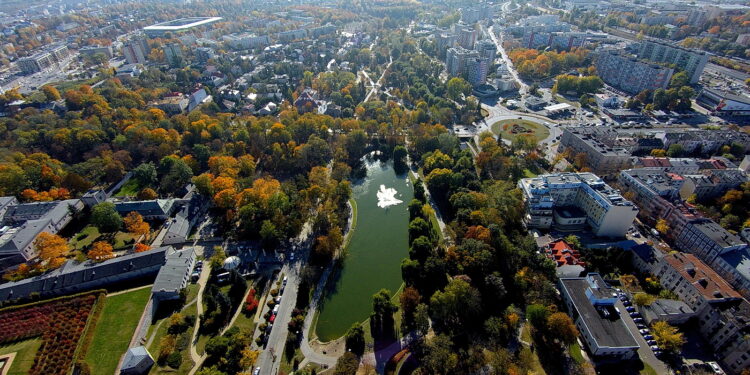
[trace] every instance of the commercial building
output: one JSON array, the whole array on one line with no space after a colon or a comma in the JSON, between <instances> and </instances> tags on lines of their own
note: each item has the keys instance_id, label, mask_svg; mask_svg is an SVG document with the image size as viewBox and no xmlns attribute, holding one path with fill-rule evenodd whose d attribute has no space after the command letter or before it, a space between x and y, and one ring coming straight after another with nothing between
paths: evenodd
<instances>
[{"instance_id":1,"label":"commercial building","mask_svg":"<svg viewBox=\"0 0 750 375\"><path fill-rule=\"evenodd\" d=\"M593 172L602 175L608 175L618 173L622 170L630 167L632 163L630 151L616 144L619 133L612 129L585 128L583 127L565 127L560 142L560 150L568 150L572 153L571 157L582 152L585 156L585 163L591 168Z\"/></svg>"},{"instance_id":2,"label":"commercial building","mask_svg":"<svg viewBox=\"0 0 750 375\"><path fill-rule=\"evenodd\" d=\"M639 58L645 59L654 62L669 64L673 64L687 73L691 84L698 83L701 75L708 61L708 53L691 50L678 46L651 40L645 40L640 42L640 46L637 54Z\"/></svg>"},{"instance_id":3,"label":"commercial building","mask_svg":"<svg viewBox=\"0 0 750 375\"><path fill-rule=\"evenodd\" d=\"M44 48L45 49L31 56L18 59L17 61L17 65L23 74L30 74L43 71L49 69L58 64L63 62L63 60L69 56L69 51L66 45L55 45Z\"/></svg>"},{"instance_id":4,"label":"commercial building","mask_svg":"<svg viewBox=\"0 0 750 375\"><path fill-rule=\"evenodd\" d=\"M595 235L606 237L623 237L638 213L638 208L631 202L622 197L620 193L609 186L599 177L591 173L561 173L544 175L533 178L520 179L518 185L522 192L526 207L525 224L530 227L545 229L555 227L563 229L585 223L591 227Z\"/></svg>"},{"instance_id":5,"label":"commercial building","mask_svg":"<svg viewBox=\"0 0 750 375\"><path fill-rule=\"evenodd\" d=\"M598 273L589 273L586 277L566 278L560 278L560 288L564 302L585 344L593 356L598 359L608 359L623 360L632 358L636 356L639 345L626 325L615 307L617 293L602 278Z\"/></svg>"},{"instance_id":6,"label":"commercial building","mask_svg":"<svg viewBox=\"0 0 750 375\"><path fill-rule=\"evenodd\" d=\"M702 106L720 116L746 116L750 115L750 97L736 94L723 90L711 88L704 88L699 93L695 101Z\"/></svg>"},{"instance_id":7,"label":"commercial building","mask_svg":"<svg viewBox=\"0 0 750 375\"><path fill-rule=\"evenodd\" d=\"M124 44L121 50L128 64L146 64L150 50L150 49L145 38L137 38L131 40Z\"/></svg>"},{"instance_id":8,"label":"commercial building","mask_svg":"<svg viewBox=\"0 0 750 375\"><path fill-rule=\"evenodd\" d=\"M667 88L667 87L675 70L659 65L642 62L634 57L625 55L618 51L612 50L605 50L599 52L596 58L596 64L597 73L604 82L617 88L632 94L636 94L646 89L654 90L660 88Z\"/></svg>"},{"instance_id":9,"label":"commercial building","mask_svg":"<svg viewBox=\"0 0 750 375\"><path fill-rule=\"evenodd\" d=\"M221 20L221 17L188 17L165 22L146 27L143 29L146 35L152 38L161 37L168 33L177 34L193 29L211 24Z\"/></svg>"}]
</instances>

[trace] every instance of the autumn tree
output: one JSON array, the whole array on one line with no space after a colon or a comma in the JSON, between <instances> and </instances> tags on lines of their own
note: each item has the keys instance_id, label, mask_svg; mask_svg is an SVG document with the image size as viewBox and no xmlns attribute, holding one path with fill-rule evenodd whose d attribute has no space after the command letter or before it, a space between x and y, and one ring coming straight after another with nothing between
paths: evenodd
<instances>
[{"instance_id":1,"label":"autumn tree","mask_svg":"<svg viewBox=\"0 0 750 375\"><path fill-rule=\"evenodd\" d=\"M145 244L139 242L139 243L136 244L134 248L134 252L138 253L147 251L151 249L151 248L149 245Z\"/></svg>"},{"instance_id":2,"label":"autumn tree","mask_svg":"<svg viewBox=\"0 0 750 375\"><path fill-rule=\"evenodd\" d=\"M150 227L148 223L144 222L143 218L138 212L132 211L125 217L123 221L127 230L132 233L138 235L145 235L150 231Z\"/></svg>"},{"instance_id":3,"label":"autumn tree","mask_svg":"<svg viewBox=\"0 0 750 375\"><path fill-rule=\"evenodd\" d=\"M61 95L57 89L54 86L50 85L46 85L41 88L42 93L44 94L47 101L56 101L61 99Z\"/></svg>"},{"instance_id":4,"label":"autumn tree","mask_svg":"<svg viewBox=\"0 0 750 375\"><path fill-rule=\"evenodd\" d=\"M658 346L668 352L679 353L685 342L683 335L677 328L670 325L666 322L662 321L656 321L651 327L652 334L657 342Z\"/></svg>"},{"instance_id":5,"label":"autumn tree","mask_svg":"<svg viewBox=\"0 0 750 375\"><path fill-rule=\"evenodd\" d=\"M46 232L41 232L36 238L34 242L34 247L38 253L41 260L48 263L48 265L60 265L62 261L69 251L69 246L67 241L59 235L53 234Z\"/></svg>"},{"instance_id":6,"label":"autumn tree","mask_svg":"<svg viewBox=\"0 0 750 375\"><path fill-rule=\"evenodd\" d=\"M655 297L652 295L647 294L647 293L640 292L634 294L633 299L634 303L638 306L646 306L650 305L655 301Z\"/></svg>"},{"instance_id":7,"label":"autumn tree","mask_svg":"<svg viewBox=\"0 0 750 375\"><path fill-rule=\"evenodd\" d=\"M93 243L91 249L88 251L87 255L89 259L97 261L103 261L114 257L113 249L112 245L105 241L98 241Z\"/></svg>"},{"instance_id":8,"label":"autumn tree","mask_svg":"<svg viewBox=\"0 0 750 375\"><path fill-rule=\"evenodd\" d=\"M141 190L137 193L137 199L142 200L153 200L157 198L158 196L155 190L153 190L153 189L148 187Z\"/></svg>"},{"instance_id":9,"label":"autumn tree","mask_svg":"<svg viewBox=\"0 0 750 375\"><path fill-rule=\"evenodd\" d=\"M665 235L667 234L669 230L669 226L667 222L664 218L659 218L656 223L655 228L660 234Z\"/></svg>"},{"instance_id":10,"label":"autumn tree","mask_svg":"<svg viewBox=\"0 0 750 375\"><path fill-rule=\"evenodd\" d=\"M570 345L575 343L578 332L571 318L566 314L562 312L557 312L549 315L547 319L547 328L550 334L550 337L554 338L564 345Z\"/></svg>"}]
</instances>

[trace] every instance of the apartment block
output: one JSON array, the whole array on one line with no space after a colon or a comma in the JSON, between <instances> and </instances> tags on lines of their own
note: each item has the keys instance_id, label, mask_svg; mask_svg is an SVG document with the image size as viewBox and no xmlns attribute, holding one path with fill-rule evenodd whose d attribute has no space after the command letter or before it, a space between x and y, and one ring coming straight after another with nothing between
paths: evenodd
<instances>
[{"instance_id":1,"label":"apartment block","mask_svg":"<svg viewBox=\"0 0 750 375\"><path fill-rule=\"evenodd\" d=\"M17 65L23 74L30 74L46 70L63 61L70 54L66 45L55 45L47 47L43 50L31 56L22 58L17 60Z\"/></svg>"},{"instance_id":2,"label":"apartment block","mask_svg":"<svg viewBox=\"0 0 750 375\"><path fill-rule=\"evenodd\" d=\"M708 61L708 54L704 52L695 51L678 46L657 41L645 40L640 43L640 47L637 54L639 58L646 59L650 61L675 65L680 69L686 72L692 84L698 83L700 77Z\"/></svg>"},{"instance_id":3,"label":"apartment block","mask_svg":"<svg viewBox=\"0 0 750 375\"><path fill-rule=\"evenodd\" d=\"M598 53L595 66L598 74L604 82L617 88L632 94L636 94L644 90L649 89L667 88L667 87L675 70L660 65L641 62L637 58L625 55L618 51L610 50L605 50Z\"/></svg>"},{"instance_id":4,"label":"apartment block","mask_svg":"<svg viewBox=\"0 0 750 375\"><path fill-rule=\"evenodd\" d=\"M465 63L465 69L467 81L473 86L478 86L486 83L490 62L487 58L479 57L477 58L472 58L468 59Z\"/></svg>"},{"instance_id":5,"label":"apartment block","mask_svg":"<svg viewBox=\"0 0 750 375\"><path fill-rule=\"evenodd\" d=\"M466 62L470 59L474 58L475 59L479 57L479 53L476 51L466 49L462 47L456 47L448 49L446 57L446 67L449 75L454 76L458 76L462 75L465 71L466 67Z\"/></svg>"},{"instance_id":6,"label":"apartment block","mask_svg":"<svg viewBox=\"0 0 750 375\"><path fill-rule=\"evenodd\" d=\"M593 172L602 175L615 174L622 170L630 167L632 163L630 152L624 148L616 146L616 141L618 136L617 132L609 129L594 129L578 127L569 127L563 129L563 133L561 137L560 146L560 150L569 150L576 154L581 153L586 154L586 162Z\"/></svg>"},{"instance_id":7,"label":"apartment block","mask_svg":"<svg viewBox=\"0 0 750 375\"><path fill-rule=\"evenodd\" d=\"M608 185L599 177L591 173L560 173L543 175L533 178L520 179L518 186L522 191L526 207L525 224L530 227L545 229L554 227L562 229L574 228L585 223L592 228L595 235L606 237L623 237L638 213L638 208L631 202L622 197L620 193Z\"/></svg>"},{"instance_id":8,"label":"apartment block","mask_svg":"<svg viewBox=\"0 0 750 375\"><path fill-rule=\"evenodd\" d=\"M485 39L478 41L475 45L475 50L479 52L480 57L487 59L491 64L496 58L497 52L497 48L493 41L489 39Z\"/></svg>"},{"instance_id":9,"label":"apartment block","mask_svg":"<svg viewBox=\"0 0 750 375\"><path fill-rule=\"evenodd\" d=\"M454 33L456 36L456 43L460 46L467 49L473 49L478 37L478 31L472 25L468 25L460 22L454 25Z\"/></svg>"},{"instance_id":10,"label":"apartment block","mask_svg":"<svg viewBox=\"0 0 750 375\"><path fill-rule=\"evenodd\" d=\"M737 250L745 249L748 245L737 236L731 233L712 220L703 218L690 221L680 230L674 233L675 242L676 246L682 250L695 255L710 265L718 256Z\"/></svg>"},{"instance_id":11,"label":"apartment block","mask_svg":"<svg viewBox=\"0 0 750 375\"><path fill-rule=\"evenodd\" d=\"M128 64L146 64L150 49L145 38L140 38L138 39L134 39L124 44L121 50L126 59Z\"/></svg>"}]
</instances>

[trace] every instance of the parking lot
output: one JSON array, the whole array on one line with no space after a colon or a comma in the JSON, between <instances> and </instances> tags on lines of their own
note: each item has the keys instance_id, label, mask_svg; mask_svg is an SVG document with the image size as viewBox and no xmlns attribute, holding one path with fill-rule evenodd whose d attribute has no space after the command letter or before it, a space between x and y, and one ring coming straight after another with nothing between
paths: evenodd
<instances>
[{"instance_id":1,"label":"parking lot","mask_svg":"<svg viewBox=\"0 0 750 375\"><path fill-rule=\"evenodd\" d=\"M621 318L639 345L638 354L641 360L655 370L657 374L668 374L670 372L666 364L659 359L655 354L644 335L639 331L642 329L647 329L645 322L641 323L643 328L639 328L627 308L630 307L632 311L636 311L633 305L627 307L626 304L632 304L628 297L624 302L621 297L616 306L620 313ZM655 342L650 343L655 344Z\"/></svg>"}]
</instances>

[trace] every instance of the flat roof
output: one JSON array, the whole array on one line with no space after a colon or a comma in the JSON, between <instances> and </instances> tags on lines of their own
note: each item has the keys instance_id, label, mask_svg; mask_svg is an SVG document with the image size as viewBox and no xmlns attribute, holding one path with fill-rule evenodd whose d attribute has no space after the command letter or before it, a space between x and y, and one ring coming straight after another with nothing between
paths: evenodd
<instances>
[{"instance_id":1,"label":"flat roof","mask_svg":"<svg viewBox=\"0 0 750 375\"><path fill-rule=\"evenodd\" d=\"M589 278L563 278L559 281L565 289L588 331L600 348L638 348L639 345L621 318L620 314L616 312L613 305L608 317L603 316L592 303L586 293L591 293L596 298L610 298L612 290L603 281L600 276L594 277L590 273L589 277L593 279L598 288L592 288ZM599 308L609 308L603 306Z\"/></svg>"},{"instance_id":2,"label":"flat roof","mask_svg":"<svg viewBox=\"0 0 750 375\"><path fill-rule=\"evenodd\" d=\"M560 111L568 109L572 107L570 104L564 103L558 103L560 104L556 104L544 107L545 110L552 112L556 111Z\"/></svg>"},{"instance_id":3,"label":"flat roof","mask_svg":"<svg viewBox=\"0 0 750 375\"><path fill-rule=\"evenodd\" d=\"M219 21L223 17L191 17L187 18L183 18L164 22L145 27L144 30L149 31L172 31L183 30Z\"/></svg>"}]
</instances>

